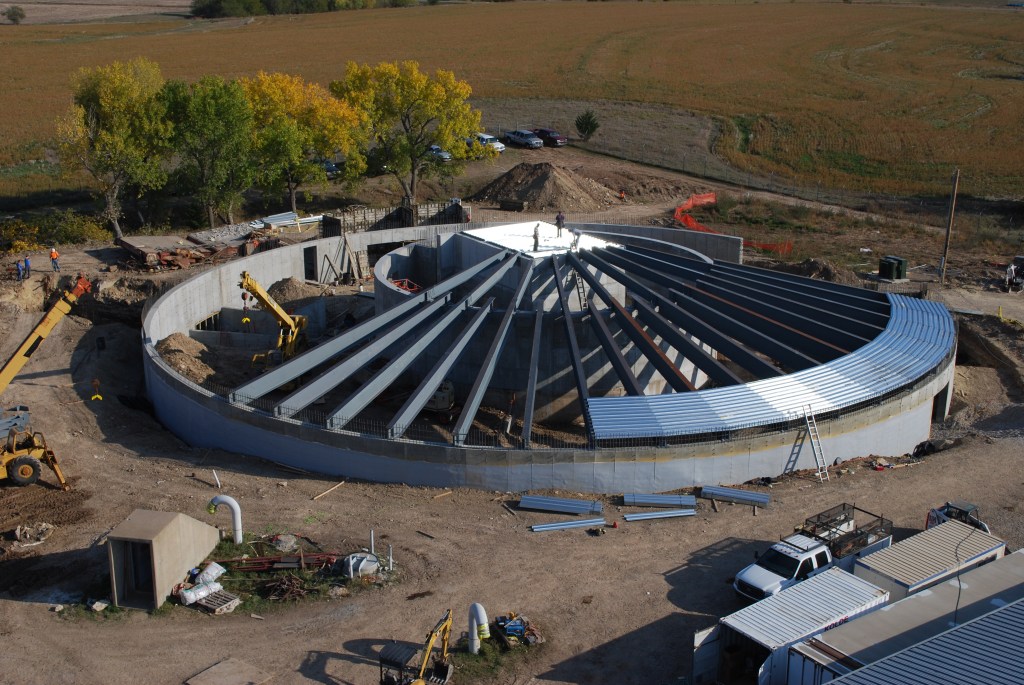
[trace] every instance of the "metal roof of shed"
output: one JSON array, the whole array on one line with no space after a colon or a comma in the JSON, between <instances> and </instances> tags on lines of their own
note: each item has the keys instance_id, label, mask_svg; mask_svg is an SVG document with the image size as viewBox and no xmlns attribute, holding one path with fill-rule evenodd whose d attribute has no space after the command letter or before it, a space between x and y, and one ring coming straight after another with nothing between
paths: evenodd
<instances>
[{"instance_id":1,"label":"metal roof of shed","mask_svg":"<svg viewBox=\"0 0 1024 685\"><path fill-rule=\"evenodd\" d=\"M832 681L836 685L933 685L937 684L988 685L1020 685L1024 680L1024 650L1020 649L1021 637L1024 633L1024 600L1019 600L863 668Z\"/></svg>"},{"instance_id":2,"label":"metal roof of shed","mask_svg":"<svg viewBox=\"0 0 1024 685\"><path fill-rule=\"evenodd\" d=\"M857 560L855 566L869 569L885 575L905 587L914 587L967 564L1004 546L1005 542L976 528L952 519L935 527L916 534L887 548Z\"/></svg>"},{"instance_id":3,"label":"metal roof of shed","mask_svg":"<svg viewBox=\"0 0 1024 685\"><path fill-rule=\"evenodd\" d=\"M815 637L830 649L830 655L805 643L795 645L793 649L841 673L849 670L836 661L843 656L850 657L864 665L873 663L951 628L1024 598L1024 551L1019 551L968 572L956 578L909 596L853 622L848 623Z\"/></svg>"},{"instance_id":4,"label":"metal roof of shed","mask_svg":"<svg viewBox=\"0 0 1024 685\"><path fill-rule=\"evenodd\" d=\"M864 607L887 599L889 592L838 568L831 568L826 571L721 619L721 623L763 645L773 650L793 643L817 632L831 623L840 622Z\"/></svg>"}]
</instances>

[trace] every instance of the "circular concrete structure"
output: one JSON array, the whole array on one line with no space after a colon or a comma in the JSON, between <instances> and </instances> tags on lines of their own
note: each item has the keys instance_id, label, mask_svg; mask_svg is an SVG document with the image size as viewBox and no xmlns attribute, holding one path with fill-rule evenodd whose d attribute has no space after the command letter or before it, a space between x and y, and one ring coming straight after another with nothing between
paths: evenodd
<instances>
[{"instance_id":1,"label":"circular concrete structure","mask_svg":"<svg viewBox=\"0 0 1024 685\"><path fill-rule=\"evenodd\" d=\"M816 466L805 418L814 416L827 463L869 454L891 456L907 453L929 436L931 419L945 416L951 394L956 336L950 313L935 303L741 266L739 238L653 227L576 225L559 232L551 224L532 222L500 226L447 225L358 233L281 248L212 269L170 290L146 311L143 328L147 388L160 421L192 445L227 449L327 474L389 482L518 490L556 488L595 492L656 492L703 484L729 484ZM266 286L291 276L313 280L374 245L404 245L385 254L373 267L375 316L333 332L321 310L307 310L314 347L237 388L199 387L179 375L159 357L154 344L173 333L185 333L209 343L264 347L267 339L240 326L238 276L244 269ZM455 405L438 414L434 394L442 384L454 391Z\"/></svg>"}]
</instances>

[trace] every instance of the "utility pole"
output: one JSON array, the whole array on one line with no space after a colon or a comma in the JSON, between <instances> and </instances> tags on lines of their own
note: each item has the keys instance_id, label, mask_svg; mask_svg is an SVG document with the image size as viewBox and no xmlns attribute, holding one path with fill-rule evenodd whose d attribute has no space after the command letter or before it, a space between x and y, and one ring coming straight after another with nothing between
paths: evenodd
<instances>
[{"instance_id":1,"label":"utility pole","mask_svg":"<svg viewBox=\"0 0 1024 685\"><path fill-rule=\"evenodd\" d=\"M949 207L947 227L940 270L940 284L944 285L945 281L948 255L954 218L955 206L960 173L958 168L955 168L952 180L952 192L950 200Z\"/></svg>"}]
</instances>

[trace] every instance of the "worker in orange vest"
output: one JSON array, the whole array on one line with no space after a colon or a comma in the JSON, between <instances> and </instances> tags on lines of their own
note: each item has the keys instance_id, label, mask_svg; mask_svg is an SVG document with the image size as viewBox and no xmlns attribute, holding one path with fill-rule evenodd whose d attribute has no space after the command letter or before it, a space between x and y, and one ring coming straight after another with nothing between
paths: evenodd
<instances>
[{"instance_id":1,"label":"worker in orange vest","mask_svg":"<svg viewBox=\"0 0 1024 685\"><path fill-rule=\"evenodd\" d=\"M53 272L60 272L59 259L59 254L55 247L51 247L50 252L51 267Z\"/></svg>"}]
</instances>

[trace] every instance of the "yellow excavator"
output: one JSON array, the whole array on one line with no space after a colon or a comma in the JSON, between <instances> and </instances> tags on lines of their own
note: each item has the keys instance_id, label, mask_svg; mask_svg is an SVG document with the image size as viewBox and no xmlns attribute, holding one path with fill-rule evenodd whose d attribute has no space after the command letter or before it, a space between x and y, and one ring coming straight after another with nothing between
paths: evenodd
<instances>
[{"instance_id":1,"label":"yellow excavator","mask_svg":"<svg viewBox=\"0 0 1024 685\"><path fill-rule=\"evenodd\" d=\"M32 430L29 425L30 415L27 407L20 405L6 411L0 421L0 430L7 433L7 440L0 444L0 479L7 478L20 486L31 485L38 481L44 464L53 471L64 490L70 489L54 452L49 447L42 433ZM27 363L43 341L85 293L91 292L92 284L80 274L73 288L65 292L47 312L19 347L15 353L0 370L0 394L4 391Z\"/></svg>"},{"instance_id":2,"label":"yellow excavator","mask_svg":"<svg viewBox=\"0 0 1024 685\"><path fill-rule=\"evenodd\" d=\"M280 356L280 362L289 359L306 348L307 342L305 330L308 322L307 317L300 315L289 315L259 283L245 270L241 275L239 287L249 293L263 309L274 317L279 326L279 334L275 350L265 353L259 353L253 356L252 362L254 366L270 366L275 357Z\"/></svg>"},{"instance_id":3,"label":"yellow excavator","mask_svg":"<svg viewBox=\"0 0 1024 685\"><path fill-rule=\"evenodd\" d=\"M402 643L392 643L384 646L379 654L380 674L380 685L441 685L450 682L454 669L448 650L452 626L452 610L448 609L445 614L427 635L421 663L417 672L410 663L421 648ZM438 656L433 655L435 644L440 637L441 643Z\"/></svg>"}]
</instances>

